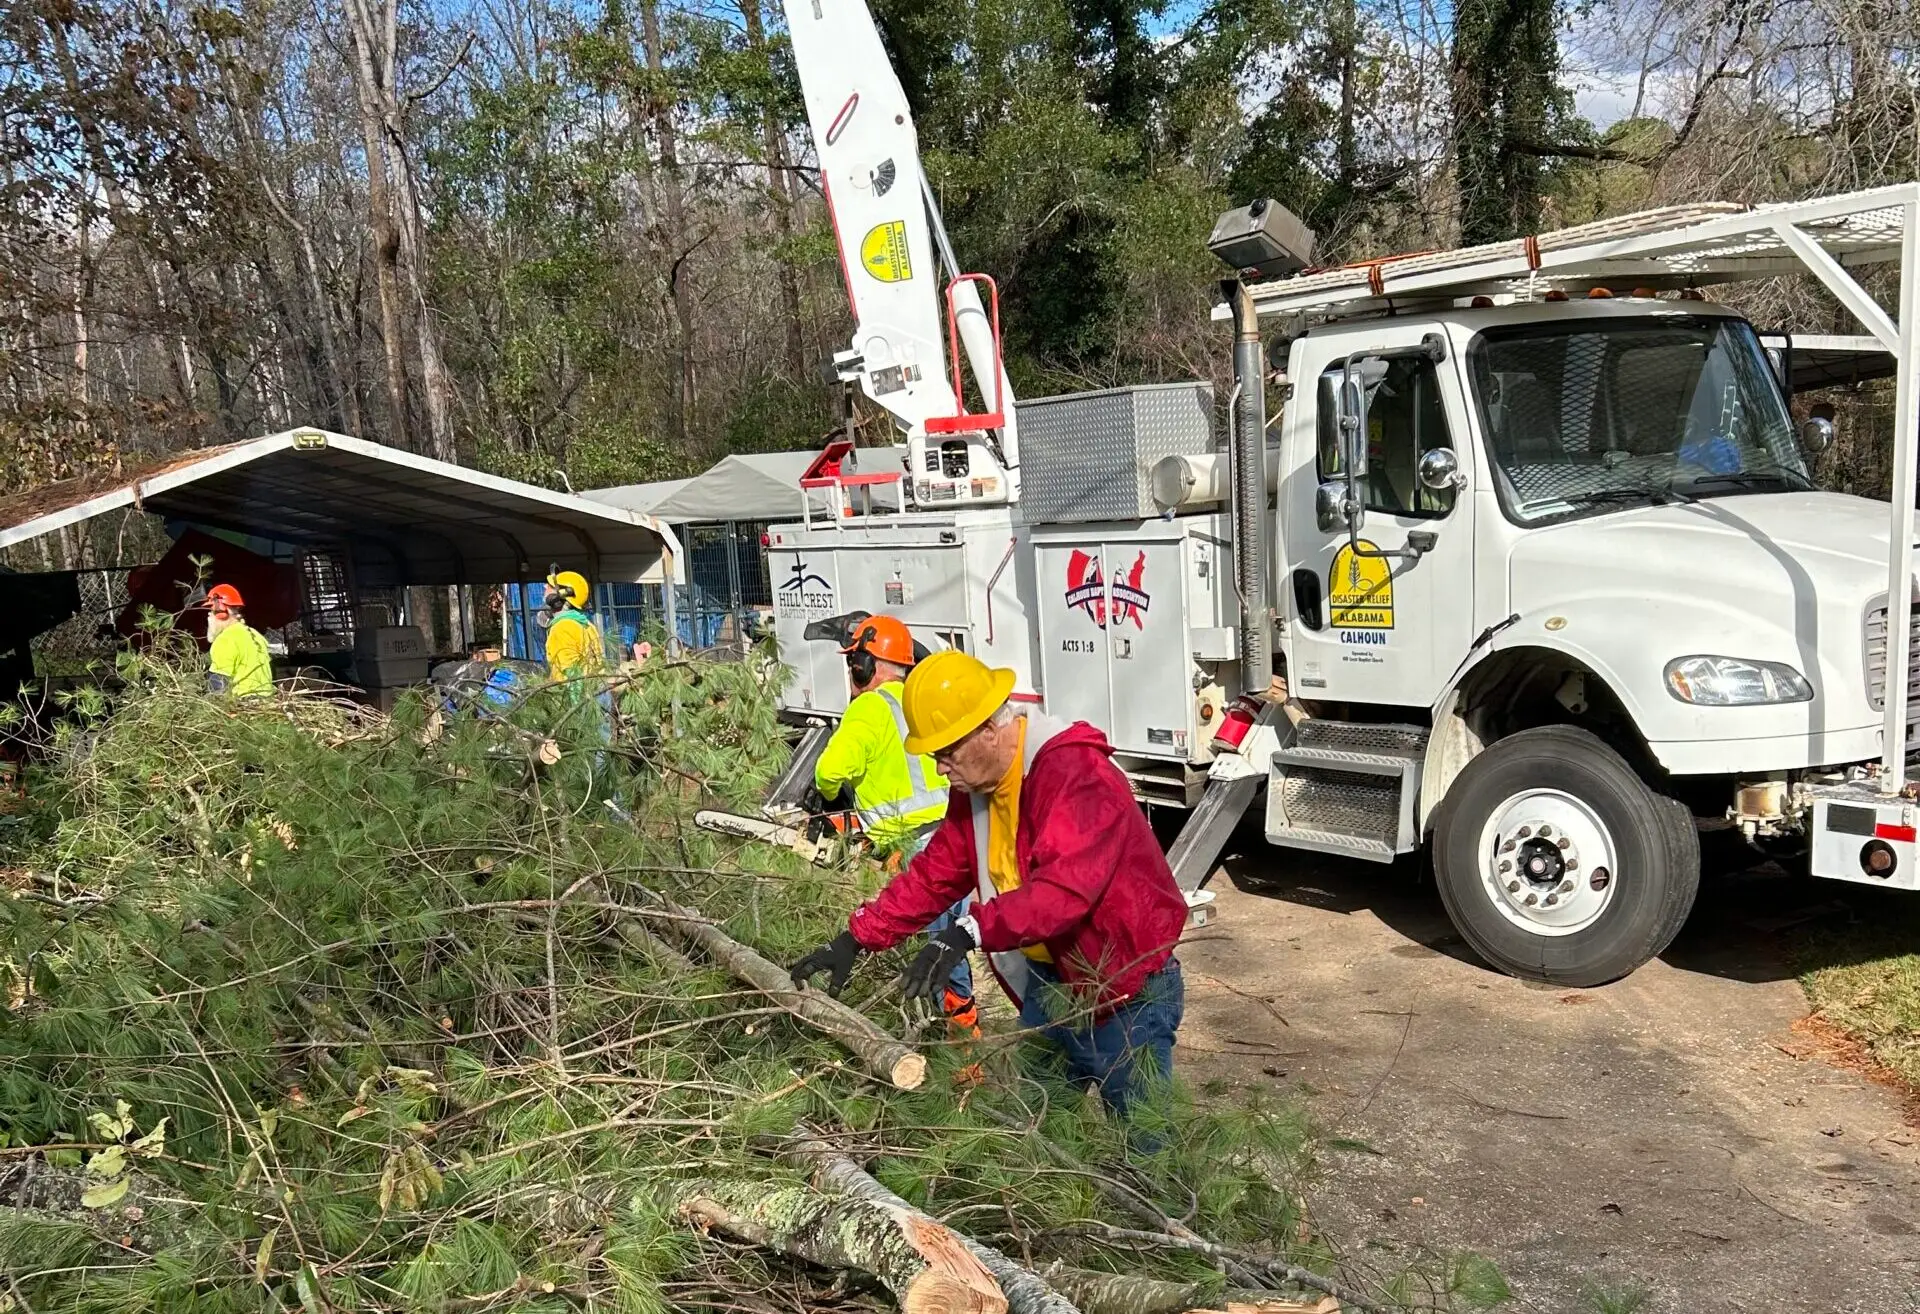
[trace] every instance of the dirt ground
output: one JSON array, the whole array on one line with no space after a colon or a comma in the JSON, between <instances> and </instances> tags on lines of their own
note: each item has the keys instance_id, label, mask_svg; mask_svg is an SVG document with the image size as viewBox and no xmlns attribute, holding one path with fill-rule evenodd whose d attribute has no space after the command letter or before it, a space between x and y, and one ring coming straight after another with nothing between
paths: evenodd
<instances>
[{"instance_id":1,"label":"dirt ground","mask_svg":"<svg viewBox=\"0 0 1920 1314\"><path fill-rule=\"evenodd\" d=\"M1589 1284L1646 1293L1641 1314L1899 1314L1920 1310L1920 1140L1899 1095L1833 1063L1797 1023L1808 1009L1787 957L1798 928L1872 917L1878 892L1786 879L1773 870L1712 872L1690 924L1671 951L1624 981L1592 991L1532 986L1482 968L1452 932L1435 893L1407 870L1251 848L1217 879L1219 919L1181 949L1190 993L1177 1062L1191 1079L1244 1089L1301 1090L1325 1132L1371 1148L1325 1152L1324 1179L1309 1191L1316 1222L1347 1248L1371 1247L1382 1262L1419 1248L1479 1250L1502 1267L1523 1310L1594 1312Z\"/></svg>"}]
</instances>

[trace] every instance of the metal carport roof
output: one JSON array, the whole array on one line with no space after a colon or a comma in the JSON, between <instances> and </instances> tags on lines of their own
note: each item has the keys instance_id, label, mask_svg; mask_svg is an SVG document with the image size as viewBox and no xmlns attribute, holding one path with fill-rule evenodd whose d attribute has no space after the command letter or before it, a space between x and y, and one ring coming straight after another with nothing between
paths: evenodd
<instances>
[{"instance_id":1,"label":"metal carport roof","mask_svg":"<svg viewBox=\"0 0 1920 1314\"><path fill-rule=\"evenodd\" d=\"M475 471L372 442L314 429L299 429L178 456L118 480L74 479L0 500L0 547L10 546L126 506L167 518L306 547L346 547L363 586L473 584L540 578L552 564L583 571L596 580L658 579L663 557L677 573L680 545L672 530L649 515Z\"/></svg>"}]
</instances>

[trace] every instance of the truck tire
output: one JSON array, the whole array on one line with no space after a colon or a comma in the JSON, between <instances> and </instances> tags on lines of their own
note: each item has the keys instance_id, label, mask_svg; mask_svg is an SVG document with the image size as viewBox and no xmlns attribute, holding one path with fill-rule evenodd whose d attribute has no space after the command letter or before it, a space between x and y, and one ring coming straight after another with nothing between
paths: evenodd
<instances>
[{"instance_id":1,"label":"truck tire","mask_svg":"<svg viewBox=\"0 0 1920 1314\"><path fill-rule=\"evenodd\" d=\"M1699 884L1699 843L1685 807L1652 791L1621 756L1585 729L1555 726L1527 730L1494 743L1467 765L1450 789L1437 820L1433 846L1436 884L1454 927L1487 962L1517 977L1579 987L1597 986L1626 976L1669 945L1690 912Z\"/></svg>"}]
</instances>

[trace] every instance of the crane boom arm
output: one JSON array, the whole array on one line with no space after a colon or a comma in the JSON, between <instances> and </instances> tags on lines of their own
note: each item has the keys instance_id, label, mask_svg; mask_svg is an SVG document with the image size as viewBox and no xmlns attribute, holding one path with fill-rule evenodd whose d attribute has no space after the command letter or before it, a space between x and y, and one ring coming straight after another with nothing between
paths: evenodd
<instances>
[{"instance_id":1,"label":"crane boom arm","mask_svg":"<svg viewBox=\"0 0 1920 1314\"><path fill-rule=\"evenodd\" d=\"M924 174L908 101L865 0L782 0L855 325L853 342L834 359L842 380L857 380L865 395L892 414L907 433L910 493L917 503L1006 503L1017 498L1017 423L992 324L973 281L955 281L959 272ZM1004 421L997 431L966 431L929 443L926 422L955 416L963 410L947 367L946 332L949 312L969 368L991 410L997 395Z\"/></svg>"}]
</instances>

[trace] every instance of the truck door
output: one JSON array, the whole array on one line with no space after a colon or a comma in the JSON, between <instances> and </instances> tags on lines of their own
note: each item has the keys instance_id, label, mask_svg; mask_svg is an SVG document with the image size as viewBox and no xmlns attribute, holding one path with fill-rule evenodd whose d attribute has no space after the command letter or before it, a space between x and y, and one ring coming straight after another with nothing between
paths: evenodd
<instances>
[{"instance_id":1,"label":"truck door","mask_svg":"<svg viewBox=\"0 0 1920 1314\"><path fill-rule=\"evenodd\" d=\"M1428 323L1351 336L1354 347L1301 379L1285 437L1287 479L1283 482L1281 607L1291 689L1300 698L1411 706L1429 706L1466 653L1473 636L1472 484L1475 458L1457 366L1451 346ZM1348 486L1340 424L1342 386L1349 378L1364 392L1365 469L1352 480L1361 523L1351 530L1343 515Z\"/></svg>"}]
</instances>

